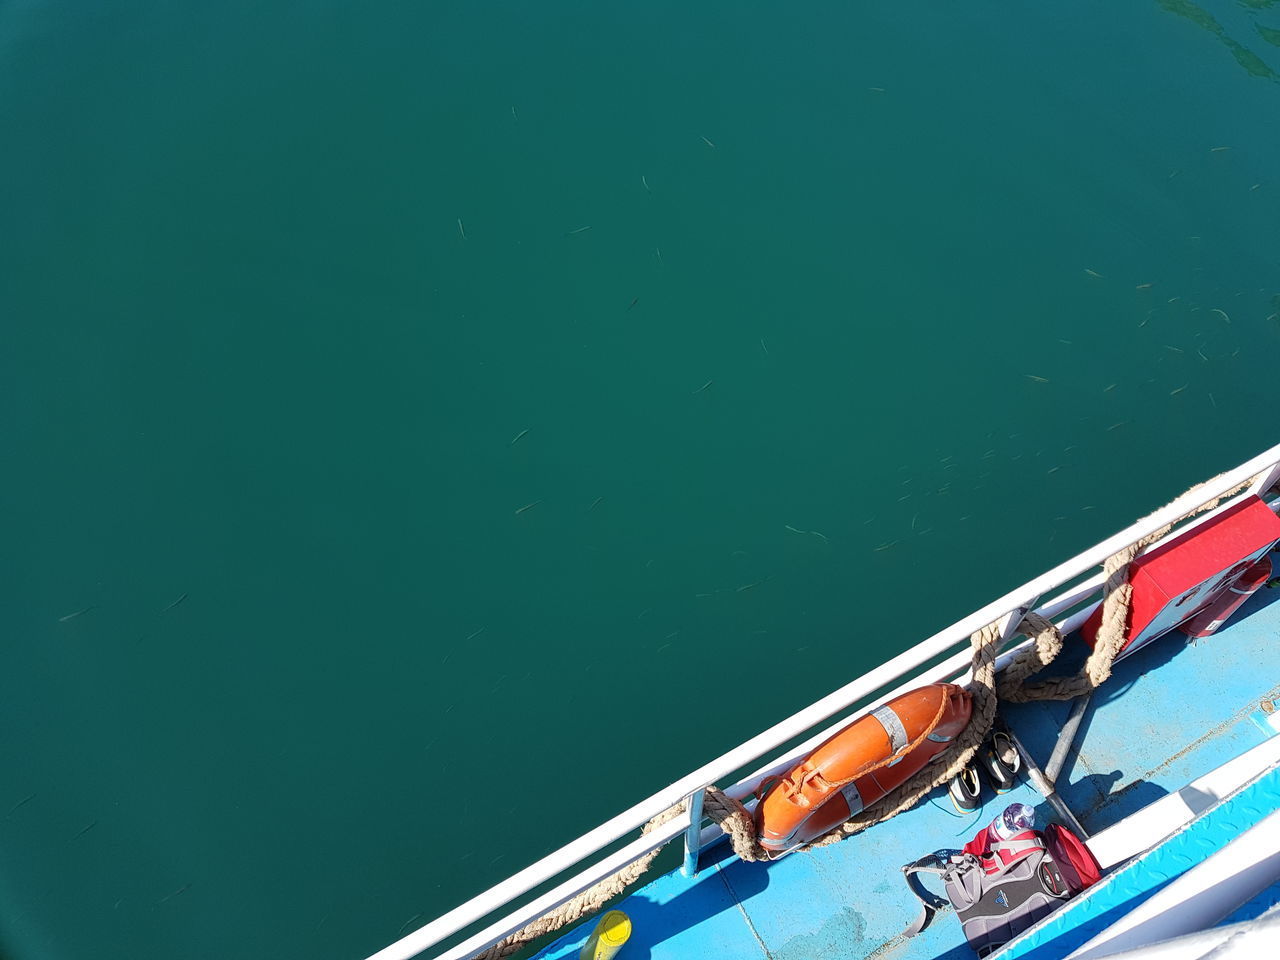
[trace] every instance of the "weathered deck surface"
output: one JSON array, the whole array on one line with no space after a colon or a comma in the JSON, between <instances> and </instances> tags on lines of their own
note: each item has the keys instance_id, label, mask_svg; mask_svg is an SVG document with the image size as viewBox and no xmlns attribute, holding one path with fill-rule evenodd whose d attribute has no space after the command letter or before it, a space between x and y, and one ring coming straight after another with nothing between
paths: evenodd
<instances>
[{"instance_id":1,"label":"weathered deck surface","mask_svg":"<svg viewBox=\"0 0 1280 960\"><path fill-rule=\"evenodd\" d=\"M906 942L898 936L918 906L903 884L899 866L934 849L959 847L1008 803L1018 799L1036 806L1041 823L1052 820L1051 808L1023 782L1014 792L996 797L988 789L982 811L960 818L942 790L914 810L836 845L764 865L738 862L722 844L715 851L727 857L688 880L677 871L661 877L629 896L621 906L632 918L634 934L621 956L627 960L685 960L691 958L799 960L882 957L972 959L953 915L942 915L919 937ZM1121 662L1088 711L1075 754L1060 777L1060 792L1088 830L1094 833L1212 769L1274 733L1256 717L1261 700L1280 698L1280 589L1262 589L1216 636L1191 646L1175 631ZM1069 704L1034 704L1010 708L1005 718L1043 766ZM546 960L575 958L591 926L584 923L538 955ZM1049 672L1064 672L1075 665L1065 653Z\"/></svg>"}]
</instances>

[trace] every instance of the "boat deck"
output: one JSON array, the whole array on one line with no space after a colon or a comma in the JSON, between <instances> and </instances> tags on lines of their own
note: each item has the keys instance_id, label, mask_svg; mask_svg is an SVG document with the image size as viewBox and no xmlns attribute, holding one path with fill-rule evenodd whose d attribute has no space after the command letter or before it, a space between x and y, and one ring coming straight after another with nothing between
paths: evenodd
<instances>
[{"instance_id":1,"label":"boat deck","mask_svg":"<svg viewBox=\"0 0 1280 960\"><path fill-rule=\"evenodd\" d=\"M986 789L981 811L959 816L942 789L911 811L835 845L764 864L740 863L723 842L704 852L702 868L694 879L674 870L639 889L618 906L633 918L633 934L622 955L629 960L672 960L703 956L789 960L886 957L970 960L973 956L953 915L942 914L920 935L907 941L899 935L919 907L902 880L901 865L936 849L958 848L1010 802L1019 800L1036 806L1039 824L1054 820L1052 808L1023 781L1012 793L996 796ZM1092 835L1276 735L1277 730L1260 708L1263 701L1280 701L1280 590L1263 588L1213 637L1191 644L1175 630L1117 664L1113 676L1093 697L1071 757L1059 778L1059 793ZM1040 703L1007 707L1004 718L1043 767L1070 704ZM545 960L574 959L593 924L583 923L537 955ZM1083 658L1083 644L1075 637L1047 674L1067 673Z\"/></svg>"}]
</instances>

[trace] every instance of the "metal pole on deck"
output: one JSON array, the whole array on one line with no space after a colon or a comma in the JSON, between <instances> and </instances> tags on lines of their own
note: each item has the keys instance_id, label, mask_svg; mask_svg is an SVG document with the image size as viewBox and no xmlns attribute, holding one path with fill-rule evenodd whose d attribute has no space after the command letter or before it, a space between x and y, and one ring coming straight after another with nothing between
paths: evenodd
<instances>
[{"instance_id":1,"label":"metal pole on deck","mask_svg":"<svg viewBox=\"0 0 1280 960\"><path fill-rule=\"evenodd\" d=\"M1075 741L1085 713L1091 701L1092 691L1078 697L1073 703L1071 711L1060 732L1053 751L1046 765L1044 773L1049 783L1056 789L1056 782L1067 759L1067 755Z\"/></svg>"},{"instance_id":2,"label":"metal pole on deck","mask_svg":"<svg viewBox=\"0 0 1280 960\"><path fill-rule=\"evenodd\" d=\"M1087 840L1089 835L1070 809L1058 794L1053 783L1047 779L1044 773L1023 745L1013 730L1009 729L1008 734L1022 759L1032 786L1047 800L1054 809L1082 840Z\"/></svg>"}]
</instances>

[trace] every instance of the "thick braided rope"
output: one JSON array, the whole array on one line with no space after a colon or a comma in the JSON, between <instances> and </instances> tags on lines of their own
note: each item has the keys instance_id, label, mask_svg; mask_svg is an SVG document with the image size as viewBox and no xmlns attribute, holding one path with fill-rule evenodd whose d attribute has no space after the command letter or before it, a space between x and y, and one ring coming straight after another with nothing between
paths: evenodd
<instances>
[{"instance_id":1,"label":"thick braided rope","mask_svg":"<svg viewBox=\"0 0 1280 960\"><path fill-rule=\"evenodd\" d=\"M661 851L659 847L577 895L555 909L476 955L472 960L500 960L516 952L528 943L563 927L599 910L637 881L646 871ZM681 803L656 816L643 827L643 833L647 833L681 813L685 806Z\"/></svg>"},{"instance_id":2,"label":"thick braided rope","mask_svg":"<svg viewBox=\"0 0 1280 960\"><path fill-rule=\"evenodd\" d=\"M728 835L735 853L740 859L750 862L768 860L769 855L760 844L754 820L741 802L725 794L715 786L708 786L704 796L704 813Z\"/></svg>"},{"instance_id":3,"label":"thick braided rope","mask_svg":"<svg viewBox=\"0 0 1280 960\"><path fill-rule=\"evenodd\" d=\"M1027 678L1035 674L1054 661L1063 648L1063 636L1054 623L1033 611L1029 611L1024 615L1022 627L1033 640L1034 644L1025 648L1016 655L1000 674L997 681L997 694L1001 700L1014 700L1024 687Z\"/></svg>"}]
</instances>

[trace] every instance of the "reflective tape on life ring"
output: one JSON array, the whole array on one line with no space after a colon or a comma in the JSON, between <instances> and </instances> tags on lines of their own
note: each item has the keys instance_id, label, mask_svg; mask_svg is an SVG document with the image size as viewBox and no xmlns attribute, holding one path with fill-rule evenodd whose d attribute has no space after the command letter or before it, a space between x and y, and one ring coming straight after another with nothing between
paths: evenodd
<instances>
[{"instance_id":1,"label":"reflective tape on life ring","mask_svg":"<svg viewBox=\"0 0 1280 960\"><path fill-rule=\"evenodd\" d=\"M883 705L874 710L871 715L880 722L890 740L892 753L895 754L904 749L910 741L905 727L896 712L887 705Z\"/></svg>"},{"instance_id":2,"label":"reflective tape on life ring","mask_svg":"<svg viewBox=\"0 0 1280 960\"><path fill-rule=\"evenodd\" d=\"M848 804L849 812L849 816L853 816L861 812L865 806L862 796L855 781L847 784L839 790Z\"/></svg>"}]
</instances>

